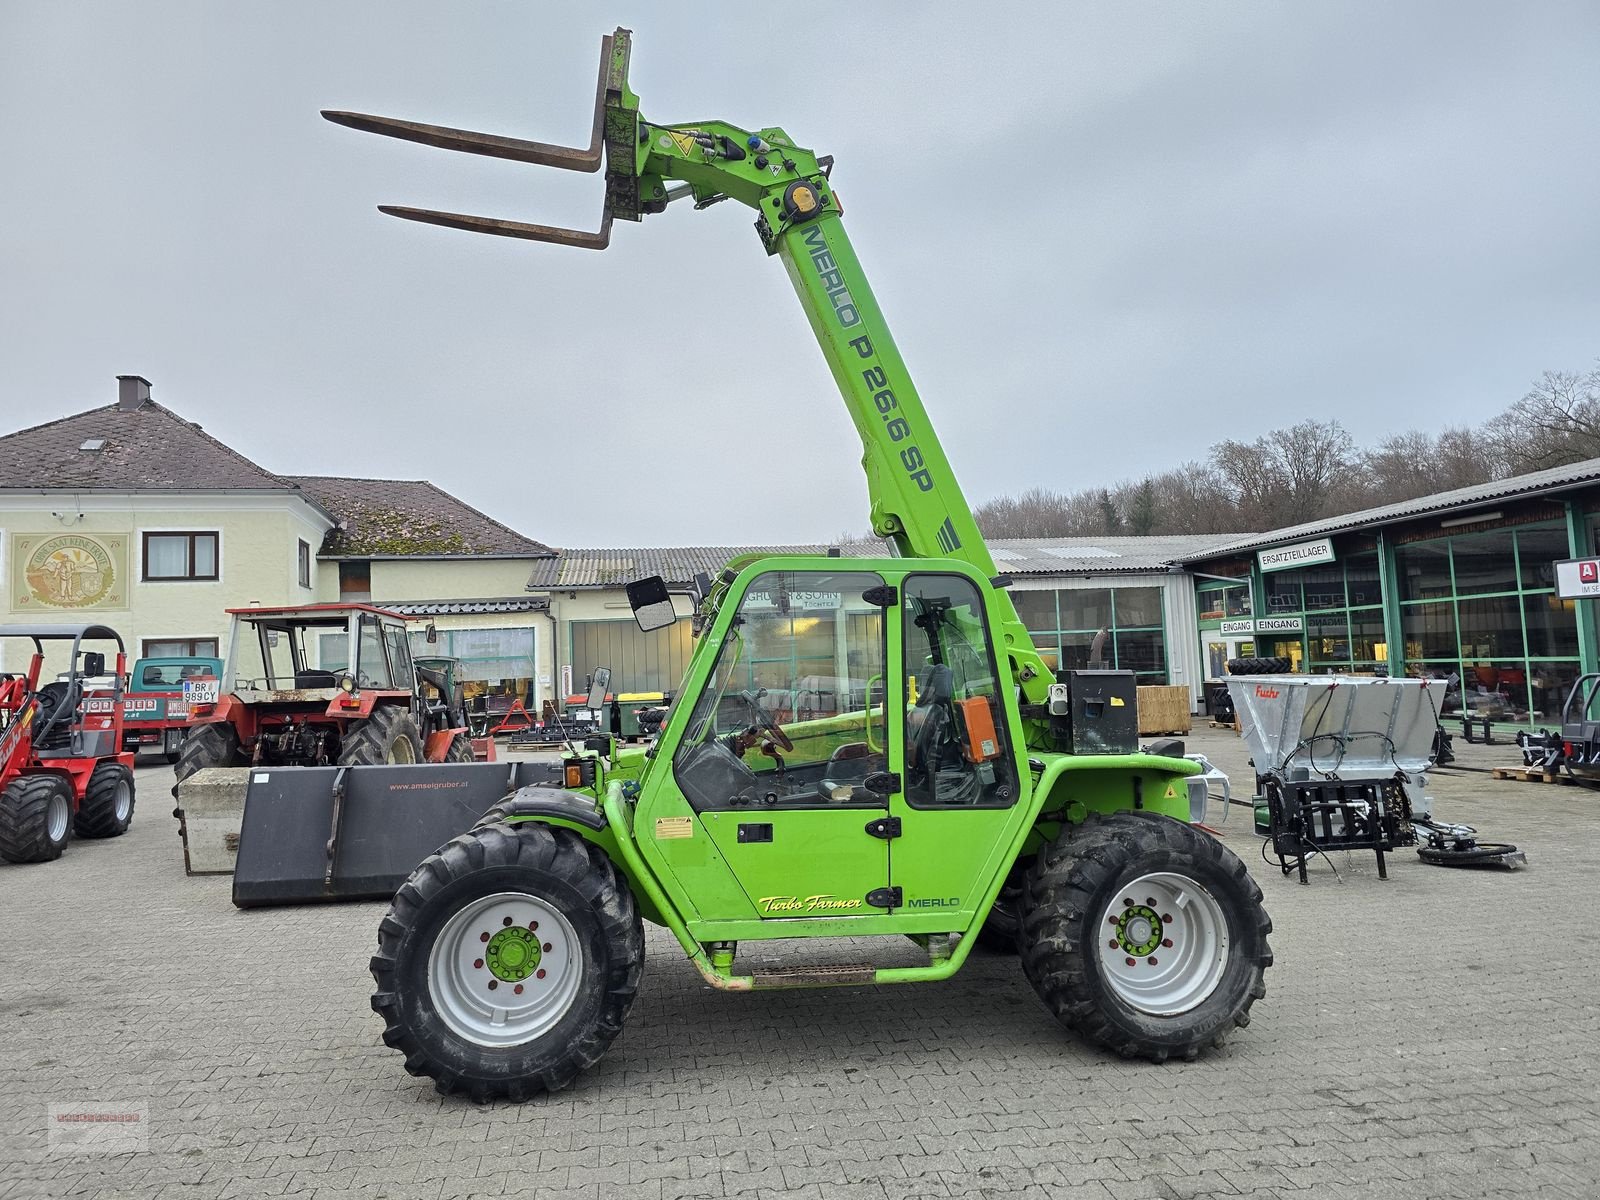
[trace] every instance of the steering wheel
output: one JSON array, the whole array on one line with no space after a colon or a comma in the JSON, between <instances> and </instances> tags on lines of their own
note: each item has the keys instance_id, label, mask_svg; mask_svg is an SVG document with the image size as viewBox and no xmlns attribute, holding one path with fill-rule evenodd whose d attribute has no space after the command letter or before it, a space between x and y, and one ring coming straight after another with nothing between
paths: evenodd
<instances>
[{"instance_id":1,"label":"steering wheel","mask_svg":"<svg viewBox=\"0 0 1600 1200\"><path fill-rule=\"evenodd\" d=\"M759 702L760 695L765 693L763 688L762 693L753 693L748 690L740 691L740 697L750 709L756 728L768 736L784 751L792 752L794 748L792 741Z\"/></svg>"}]
</instances>

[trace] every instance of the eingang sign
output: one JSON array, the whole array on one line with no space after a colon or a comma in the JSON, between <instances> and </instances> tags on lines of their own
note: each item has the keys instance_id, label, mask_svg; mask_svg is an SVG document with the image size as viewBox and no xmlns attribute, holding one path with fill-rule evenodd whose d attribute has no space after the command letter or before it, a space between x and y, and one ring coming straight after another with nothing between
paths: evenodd
<instances>
[{"instance_id":1,"label":"eingang sign","mask_svg":"<svg viewBox=\"0 0 1600 1200\"><path fill-rule=\"evenodd\" d=\"M1260 570L1266 572L1335 561L1335 554L1329 537L1261 551L1258 556Z\"/></svg>"}]
</instances>

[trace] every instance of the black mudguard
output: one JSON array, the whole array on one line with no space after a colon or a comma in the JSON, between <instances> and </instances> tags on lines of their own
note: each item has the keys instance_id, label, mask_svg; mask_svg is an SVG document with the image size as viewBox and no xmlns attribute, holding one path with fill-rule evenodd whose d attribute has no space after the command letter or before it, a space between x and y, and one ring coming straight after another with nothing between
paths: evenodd
<instances>
[{"instance_id":1,"label":"black mudguard","mask_svg":"<svg viewBox=\"0 0 1600 1200\"><path fill-rule=\"evenodd\" d=\"M607 823L604 813L597 809L594 796L583 793L576 793L538 785L529 785L521 788L490 808L477 823L481 825L516 817L558 818L598 831L604 829Z\"/></svg>"}]
</instances>

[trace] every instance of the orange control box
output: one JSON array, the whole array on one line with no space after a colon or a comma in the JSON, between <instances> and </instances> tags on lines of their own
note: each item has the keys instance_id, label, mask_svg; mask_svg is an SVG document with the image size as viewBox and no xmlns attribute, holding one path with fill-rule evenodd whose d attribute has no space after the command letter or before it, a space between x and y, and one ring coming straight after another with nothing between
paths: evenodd
<instances>
[{"instance_id":1,"label":"orange control box","mask_svg":"<svg viewBox=\"0 0 1600 1200\"><path fill-rule=\"evenodd\" d=\"M990 704L987 698L979 696L956 701L957 707L961 710L966 736L963 748L965 757L971 762L978 763L999 757L1000 745L996 731Z\"/></svg>"}]
</instances>

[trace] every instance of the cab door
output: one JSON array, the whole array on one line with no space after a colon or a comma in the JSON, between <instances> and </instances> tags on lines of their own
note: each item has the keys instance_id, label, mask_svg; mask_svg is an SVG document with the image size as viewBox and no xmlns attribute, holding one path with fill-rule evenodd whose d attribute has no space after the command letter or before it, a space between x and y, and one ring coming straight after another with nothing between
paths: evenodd
<instances>
[{"instance_id":1,"label":"cab door","mask_svg":"<svg viewBox=\"0 0 1600 1200\"><path fill-rule=\"evenodd\" d=\"M980 589L973 581L957 574L922 573L905 576L900 591L900 619L904 669L900 680L904 751L901 789L891 799L891 816L899 820L899 834L891 844L891 885L899 891L897 913L939 919L917 925L926 930L963 928L999 867L1022 798L1007 699L1012 682L1001 674Z\"/></svg>"},{"instance_id":2,"label":"cab door","mask_svg":"<svg viewBox=\"0 0 1600 1200\"><path fill-rule=\"evenodd\" d=\"M782 570L755 576L744 593L673 759L673 778L704 835L725 862L749 905L764 921L882 914L872 900L889 882L889 844L883 824L891 781L899 766L898 748L890 744L887 705L891 591L879 574L857 570ZM701 918L732 919L740 913L720 911L702 890L696 895ZM668 859L693 852L673 839L657 843Z\"/></svg>"}]
</instances>

